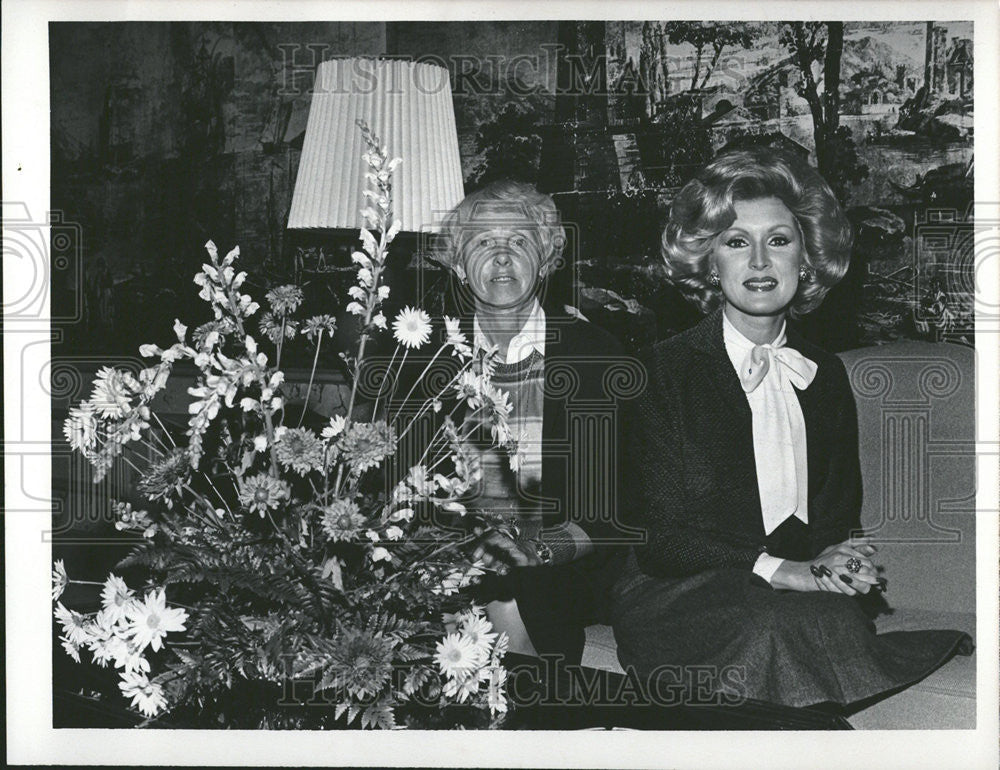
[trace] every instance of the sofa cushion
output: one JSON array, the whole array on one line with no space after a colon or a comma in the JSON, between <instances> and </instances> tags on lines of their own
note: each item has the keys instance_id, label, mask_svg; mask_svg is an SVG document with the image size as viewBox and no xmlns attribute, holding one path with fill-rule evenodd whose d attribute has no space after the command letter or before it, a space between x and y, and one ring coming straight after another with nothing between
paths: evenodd
<instances>
[{"instance_id":1,"label":"sofa cushion","mask_svg":"<svg viewBox=\"0 0 1000 770\"><path fill-rule=\"evenodd\" d=\"M876 560L884 566L890 590L886 597L893 606L950 611L975 612L975 435L975 355L972 349L954 344L907 341L839 353L847 370L858 408L859 448L864 489L862 524L882 548Z\"/></svg>"},{"instance_id":2,"label":"sofa cushion","mask_svg":"<svg viewBox=\"0 0 1000 770\"><path fill-rule=\"evenodd\" d=\"M616 644L612 627L607 625L593 625L586 628L585 633L585 644L581 664L586 667L600 669L622 674L624 672L617 658Z\"/></svg>"}]
</instances>

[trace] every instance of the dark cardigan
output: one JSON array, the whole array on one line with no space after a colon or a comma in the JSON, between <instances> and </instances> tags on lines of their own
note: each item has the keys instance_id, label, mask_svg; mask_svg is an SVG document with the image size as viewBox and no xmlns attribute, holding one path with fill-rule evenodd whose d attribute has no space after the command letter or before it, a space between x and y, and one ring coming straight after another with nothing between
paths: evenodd
<instances>
[{"instance_id":1,"label":"dark cardigan","mask_svg":"<svg viewBox=\"0 0 1000 770\"><path fill-rule=\"evenodd\" d=\"M716 311L692 329L655 345L644 359L649 379L648 388L635 404L627 435L630 492L637 496L630 521L647 531L648 541L635 552L642 572L659 577L683 577L721 566L751 569L761 552L801 561L815 557L825 546L842 541L860 529L861 479L858 455L856 408L845 368L839 359L807 342L789 326L786 343L817 364L817 376L806 390L797 392L807 430L809 525L790 519L768 537L764 532L756 473L750 407L725 348L722 331L722 310Z\"/></svg>"},{"instance_id":2,"label":"dark cardigan","mask_svg":"<svg viewBox=\"0 0 1000 770\"><path fill-rule=\"evenodd\" d=\"M596 325L550 311L546 312L545 391L543 410L541 504L544 529L569 522L577 523L591 538L597 552L589 561L602 562L622 546L641 541L641 532L626 527L618 502L623 490L622 427L625 400L637 397L645 377L637 359L626 354L616 339ZM445 354L435 363L440 369L418 382L411 399L419 402L435 393L457 370L457 360ZM427 360L411 354L396 393L407 393ZM437 415L428 414L432 432L441 416L450 413L455 404L453 391ZM447 337L442 325L435 321L432 337L433 349ZM462 318L461 327L470 345L473 341L472 318ZM453 419L460 425L463 411L460 407Z\"/></svg>"}]
</instances>

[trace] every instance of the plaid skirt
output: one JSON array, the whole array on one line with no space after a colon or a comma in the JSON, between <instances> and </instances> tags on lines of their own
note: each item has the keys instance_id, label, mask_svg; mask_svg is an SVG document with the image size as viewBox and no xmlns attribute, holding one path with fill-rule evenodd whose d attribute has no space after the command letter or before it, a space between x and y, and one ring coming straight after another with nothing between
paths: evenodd
<instances>
[{"instance_id":1,"label":"plaid skirt","mask_svg":"<svg viewBox=\"0 0 1000 770\"><path fill-rule=\"evenodd\" d=\"M746 698L797 707L826 703L850 705L904 688L923 678L956 654L972 654L972 639L957 629L878 633L857 598L841 594L776 590L750 570L718 569L679 579L654 578L641 573L632 554L612 592L612 620L621 666L645 678L667 675L675 679L678 669L697 672L703 682L706 674L734 702Z\"/></svg>"}]
</instances>

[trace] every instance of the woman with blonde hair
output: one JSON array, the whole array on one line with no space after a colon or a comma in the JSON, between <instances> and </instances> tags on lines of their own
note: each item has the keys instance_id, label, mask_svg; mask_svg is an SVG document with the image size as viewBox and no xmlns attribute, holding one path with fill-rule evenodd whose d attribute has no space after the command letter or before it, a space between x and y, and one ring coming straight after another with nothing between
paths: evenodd
<instances>
[{"instance_id":1,"label":"woman with blonde hair","mask_svg":"<svg viewBox=\"0 0 1000 770\"><path fill-rule=\"evenodd\" d=\"M971 652L971 639L960 631L942 630L878 634L856 598L885 587L874 545L861 535L861 479L858 455L856 408L845 368L837 357L807 342L785 321L812 311L847 271L852 241L850 225L828 185L806 161L786 151L761 148L727 153L708 164L674 199L661 247L671 279L709 314L698 326L655 345L646 359L649 381L628 431L629 469L635 474L633 522L646 531L646 544L634 548L614 591L613 623L621 663L653 678L664 665L713 672L715 689L733 695L798 707L821 703L853 704L917 681L958 651Z\"/></svg>"}]
</instances>

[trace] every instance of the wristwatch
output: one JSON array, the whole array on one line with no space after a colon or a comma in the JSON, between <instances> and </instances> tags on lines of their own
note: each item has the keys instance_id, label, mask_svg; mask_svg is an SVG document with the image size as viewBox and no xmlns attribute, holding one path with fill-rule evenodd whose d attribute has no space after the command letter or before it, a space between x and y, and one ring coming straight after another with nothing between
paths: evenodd
<instances>
[{"instance_id":1,"label":"wristwatch","mask_svg":"<svg viewBox=\"0 0 1000 770\"><path fill-rule=\"evenodd\" d=\"M553 557L553 553L549 546L540 540L531 540L537 554L543 565L548 565L552 563Z\"/></svg>"}]
</instances>

